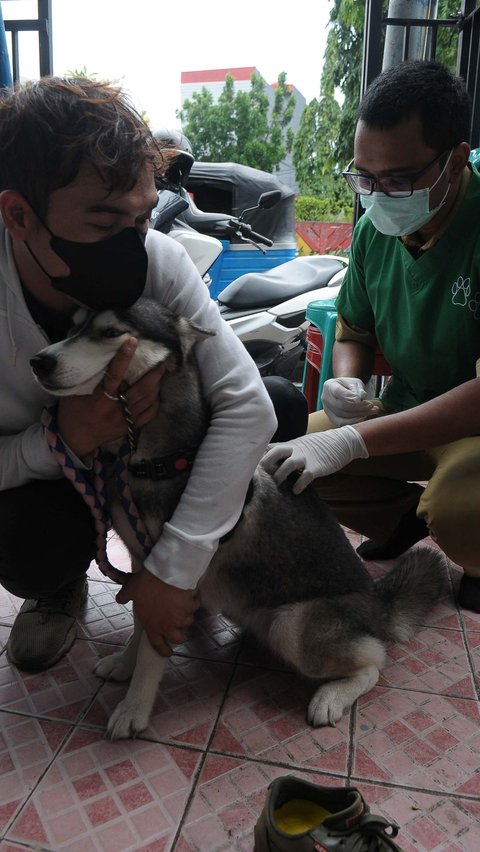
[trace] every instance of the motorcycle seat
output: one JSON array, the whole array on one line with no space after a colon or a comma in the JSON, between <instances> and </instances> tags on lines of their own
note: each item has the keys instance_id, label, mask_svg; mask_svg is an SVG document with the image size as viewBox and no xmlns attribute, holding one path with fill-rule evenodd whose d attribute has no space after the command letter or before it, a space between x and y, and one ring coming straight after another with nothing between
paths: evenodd
<instances>
[{"instance_id":1,"label":"motorcycle seat","mask_svg":"<svg viewBox=\"0 0 480 852\"><path fill-rule=\"evenodd\" d=\"M268 308L307 292L327 286L332 277L337 273L345 268L345 264L338 258L327 258L323 256L311 256L309 257L299 257L264 272L248 272L237 278L221 291L218 300L219 304L232 309L243 310L249 308Z\"/></svg>"}]
</instances>

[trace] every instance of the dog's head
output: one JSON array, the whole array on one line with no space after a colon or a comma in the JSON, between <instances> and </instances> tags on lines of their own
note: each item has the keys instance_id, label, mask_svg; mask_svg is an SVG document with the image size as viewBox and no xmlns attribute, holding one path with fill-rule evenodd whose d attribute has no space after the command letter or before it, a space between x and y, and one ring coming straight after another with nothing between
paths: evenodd
<instances>
[{"instance_id":1,"label":"dog's head","mask_svg":"<svg viewBox=\"0 0 480 852\"><path fill-rule=\"evenodd\" d=\"M138 345L125 375L125 381L130 385L157 364L165 363L168 369L180 368L187 358L194 343L212 335L212 331L200 328L184 317L178 317L152 300L141 299L127 310L110 310L94 313L81 309L75 313L73 326L67 338L43 349L32 358L30 364L39 383L50 393L56 396L85 395L91 393L102 380L112 359L123 343L131 336L138 338Z\"/></svg>"}]
</instances>

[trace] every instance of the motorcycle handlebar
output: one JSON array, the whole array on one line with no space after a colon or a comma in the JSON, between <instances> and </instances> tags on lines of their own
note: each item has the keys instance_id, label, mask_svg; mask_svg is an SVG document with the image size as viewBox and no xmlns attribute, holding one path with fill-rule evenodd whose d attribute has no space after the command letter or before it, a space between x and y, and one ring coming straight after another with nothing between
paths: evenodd
<instances>
[{"instance_id":1,"label":"motorcycle handlebar","mask_svg":"<svg viewBox=\"0 0 480 852\"><path fill-rule=\"evenodd\" d=\"M270 247L273 245L273 241L271 239L264 236L252 230L249 234L249 238L258 243L260 243Z\"/></svg>"},{"instance_id":2,"label":"motorcycle handlebar","mask_svg":"<svg viewBox=\"0 0 480 852\"><path fill-rule=\"evenodd\" d=\"M230 218L229 225L238 235L243 237L256 243L263 244L269 247L273 245L273 241L267 237L262 235L257 232L253 231L249 224Z\"/></svg>"}]
</instances>

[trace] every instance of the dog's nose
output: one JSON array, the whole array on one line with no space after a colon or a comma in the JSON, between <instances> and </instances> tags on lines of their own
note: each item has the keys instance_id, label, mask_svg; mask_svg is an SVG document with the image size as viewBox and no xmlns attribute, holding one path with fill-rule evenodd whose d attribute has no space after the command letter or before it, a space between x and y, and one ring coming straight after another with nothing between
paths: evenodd
<instances>
[{"instance_id":1,"label":"dog's nose","mask_svg":"<svg viewBox=\"0 0 480 852\"><path fill-rule=\"evenodd\" d=\"M48 376L54 369L57 363L56 357L52 355L39 353L30 359L30 365L35 375L40 378Z\"/></svg>"}]
</instances>

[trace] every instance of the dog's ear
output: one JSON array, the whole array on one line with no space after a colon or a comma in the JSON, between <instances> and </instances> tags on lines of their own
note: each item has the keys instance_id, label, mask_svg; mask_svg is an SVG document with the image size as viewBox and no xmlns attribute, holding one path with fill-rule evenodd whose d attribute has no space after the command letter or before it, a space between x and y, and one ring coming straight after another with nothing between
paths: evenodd
<instances>
[{"instance_id":1,"label":"dog's ear","mask_svg":"<svg viewBox=\"0 0 480 852\"><path fill-rule=\"evenodd\" d=\"M73 323L68 332L67 337L72 337L79 333L89 318L92 312L85 308L82 307L77 309L73 315L72 320Z\"/></svg>"},{"instance_id":2,"label":"dog's ear","mask_svg":"<svg viewBox=\"0 0 480 852\"><path fill-rule=\"evenodd\" d=\"M78 326L83 324L89 314L88 309L81 307L76 310L73 316L73 321L74 325Z\"/></svg>"},{"instance_id":3,"label":"dog's ear","mask_svg":"<svg viewBox=\"0 0 480 852\"><path fill-rule=\"evenodd\" d=\"M189 353L194 344L207 338L215 335L215 331L201 327L184 317L177 317L177 327L184 357L186 357Z\"/></svg>"}]
</instances>

